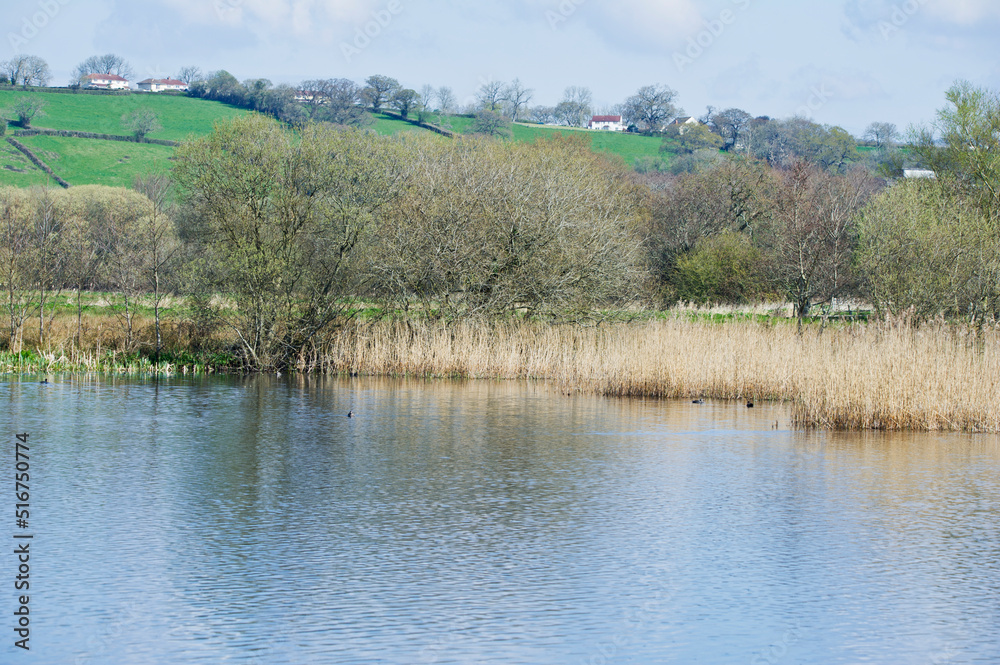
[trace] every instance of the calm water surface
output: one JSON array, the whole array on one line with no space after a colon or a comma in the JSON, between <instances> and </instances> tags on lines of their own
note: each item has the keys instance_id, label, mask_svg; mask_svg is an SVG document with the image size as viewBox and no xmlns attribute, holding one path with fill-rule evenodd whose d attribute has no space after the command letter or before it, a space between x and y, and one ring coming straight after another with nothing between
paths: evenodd
<instances>
[{"instance_id":1,"label":"calm water surface","mask_svg":"<svg viewBox=\"0 0 1000 665\"><path fill-rule=\"evenodd\" d=\"M29 380L0 382L0 435L7 437L3 475L12 474L14 433L31 434L31 653L13 648L13 547L0 559L1 662L41 664L572 663L1000 663L1000 446L994 437L951 435L843 435L792 431L781 407L565 397L540 384L275 378L140 381L59 377L49 386ZM0 534L14 534L12 486L0 508L9 517Z\"/></svg>"}]
</instances>

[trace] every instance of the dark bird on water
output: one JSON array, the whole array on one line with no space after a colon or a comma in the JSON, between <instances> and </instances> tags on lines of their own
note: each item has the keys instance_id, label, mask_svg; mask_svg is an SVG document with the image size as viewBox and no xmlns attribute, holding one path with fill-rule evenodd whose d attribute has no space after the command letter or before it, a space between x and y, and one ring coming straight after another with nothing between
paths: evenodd
<instances>
[{"instance_id":1,"label":"dark bird on water","mask_svg":"<svg viewBox=\"0 0 1000 665\"><path fill-rule=\"evenodd\" d=\"M347 415L348 418L352 418L354 417L353 410L350 410Z\"/></svg>"},{"instance_id":2,"label":"dark bird on water","mask_svg":"<svg viewBox=\"0 0 1000 665\"><path fill-rule=\"evenodd\" d=\"M40 383L40 384L47 385L50 383L47 379L43 379Z\"/></svg>"},{"instance_id":3,"label":"dark bird on water","mask_svg":"<svg viewBox=\"0 0 1000 665\"><path fill-rule=\"evenodd\" d=\"M746 404L746 407L749 408L754 408L754 404L753 401L748 400Z\"/></svg>"},{"instance_id":4,"label":"dark bird on water","mask_svg":"<svg viewBox=\"0 0 1000 665\"><path fill-rule=\"evenodd\" d=\"M697 399L692 401L693 404L704 404L704 400L702 399Z\"/></svg>"}]
</instances>

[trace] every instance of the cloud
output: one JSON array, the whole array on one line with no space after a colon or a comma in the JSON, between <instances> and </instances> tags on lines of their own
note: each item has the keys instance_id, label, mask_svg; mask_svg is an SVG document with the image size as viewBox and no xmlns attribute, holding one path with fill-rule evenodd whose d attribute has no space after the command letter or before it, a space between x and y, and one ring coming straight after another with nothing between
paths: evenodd
<instances>
[{"instance_id":1,"label":"cloud","mask_svg":"<svg viewBox=\"0 0 1000 665\"><path fill-rule=\"evenodd\" d=\"M924 0L920 4L925 6L929 16L962 26L974 26L979 27L982 22L989 21L1000 21L1000 5L994 0Z\"/></svg>"},{"instance_id":2,"label":"cloud","mask_svg":"<svg viewBox=\"0 0 1000 665\"><path fill-rule=\"evenodd\" d=\"M675 47L704 27L703 18L694 0L618 0L611 2L600 0L520 0L521 7L548 24L554 30L571 29L575 24L585 27L605 42L634 51L664 51Z\"/></svg>"},{"instance_id":3,"label":"cloud","mask_svg":"<svg viewBox=\"0 0 1000 665\"><path fill-rule=\"evenodd\" d=\"M165 6L175 11L189 23L226 26L237 28L265 29L274 35L286 34L299 36L319 33L332 22L343 23L357 23L368 18L384 4L385 0L161 0Z\"/></svg>"},{"instance_id":4,"label":"cloud","mask_svg":"<svg viewBox=\"0 0 1000 665\"><path fill-rule=\"evenodd\" d=\"M864 100L882 97L885 93L882 84L870 74L864 71L854 69L842 70L834 70L813 66L797 69L789 78L791 90L803 91L818 88L827 91L831 99L842 101Z\"/></svg>"},{"instance_id":5,"label":"cloud","mask_svg":"<svg viewBox=\"0 0 1000 665\"><path fill-rule=\"evenodd\" d=\"M842 32L856 42L867 36L877 35L887 39L903 30L925 37L933 44L952 46L953 36L957 33L967 37L981 35L991 37L1000 19L1000 4L993 0L848 0L844 3Z\"/></svg>"}]
</instances>

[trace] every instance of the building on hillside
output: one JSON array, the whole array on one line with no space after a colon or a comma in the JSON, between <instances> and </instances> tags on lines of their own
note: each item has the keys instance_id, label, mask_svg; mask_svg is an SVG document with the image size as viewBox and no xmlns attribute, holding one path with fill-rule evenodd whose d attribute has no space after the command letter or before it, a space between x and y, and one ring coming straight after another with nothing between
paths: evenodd
<instances>
[{"instance_id":1,"label":"building on hillside","mask_svg":"<svg viewBox=\"0 0 1000 665\"><path fill-rule=\"evenodd\" d=\"M909 179L936 179L936 174L933 170L923 169L904 169L904 178Z\"/></svg>"},{"instance_id":2,"label":"building on hillside","mask_svg":"<svg viewBox=\"0 0 1000 665\"><path fill-rule=\"evenodd\" d=\"M678 117L671 122L669 126L679 126L678 135L682 135L690 128L698 126L702 124L699 120L693 117Z\"/></svg>"},{"instance_id":3,"label":"building on hillside","mask_svg":"<svg viewBox=\"0 0 1000 665\"><path fill-rule=\"evenodd\" d=\"M296 90L294 97L295 101L301 103L312 103L320 95L316 91L304 90Z\"/></svg>"},{"instance_id":4,"label":"building on hillside","mask_svg":"<svg viewBox=\"0 0 1000 665\"><path fill-rule=\"evenodd\" d=\"M118 90L125 90L129 89L129 81L121 76L110 74L89 74L82 77L81 82L84 88L89 89Z\"/></svg>"},{"instance_id":5,"label":"building on hillside","mask_svg":"<svg viewBox=\"0 0 1000 665\"><path fill-rule=\"evenodd\" d=\"M623 132L625 128L621 115L602 115L600 116L593 116L588 126L592 130L615 131Z\"/></svg>"},{"instance_id":6,"label":"building on hillside","mask_svg":"<svg viewBox=\"0 0 1000 665\"><path fill-rule=\"evenodd\" d=\"M173 91L188 91L188 85L181 80L169 79L147 79L138 83L139 90L150 92Z\"/></svg>"}]
</instances>

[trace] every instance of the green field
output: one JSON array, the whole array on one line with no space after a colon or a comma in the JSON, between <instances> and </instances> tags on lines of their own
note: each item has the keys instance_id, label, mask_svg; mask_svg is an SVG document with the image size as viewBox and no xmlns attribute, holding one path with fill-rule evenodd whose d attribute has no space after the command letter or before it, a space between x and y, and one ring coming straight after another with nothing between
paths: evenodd
<instances>
[{"instance_id":1,"label":"green field","mask_svg":"<svg viewBox=\"0 0 1000 665\"><path fill-rule=\"evenodd\" d=\"M637 158L646 156L661 157L660 148L664 139L657 137L653 137L621 132L597 131L530 125L515 124L512 130L516 141L532 141L541 138L548 138L559 133L571 136L579 135L589 138L593 151L621 156L629 166L633 165Z\"/></svg>"},{"instance_id":2,"label":"green field","mask_svg":"<svg viewBox=\"0 0 1000 665\"><path fill-rule=\"evenodd\" d=\"M168 96L152 94L135 94L127 96L105 96L80 94L28 93L9 91L0 91L0 109L8 109L17 98L29 94L38 95L46 104L43 116L36 118L32 125L39 128L55 129L118 135L129 135L128 131L122 126L122 116L140 108L149 108L156 114L163 129L150 134L148 138L182 141L193 135L198 136L210 133L216 121L241 115L244 111L217 102L179 96ZM12 119L10 113L5 113L5 118Z\"/></svg>"},{"instance_id":3,"label":"green field","mask_svg":"<svg viewBox=\"0 0 1000 665\"><path fill-rule=\"evenodd\" d=\"M43 186L55 184L50 177L33 164L19 151L4 140L0 144L0 185L5 185L21 187L29 187L39 185Z\"/></svg>"},{"instance_id":4,"label":"green field","mask_svg":"<svg viewBox=\"0 0 1000 665\"><path fill-rule=\"evenodd\" d=\"M637 158L648 156L655 157L661 156L660 149L663 139L658 137L652 137L620 132L594 131L579 128L546 126L526 124L515 124L511 127L514 140L521 142L531 142L541 139L546 139L558 134L570 136L580 136L590 140L592 149L598 152L620 156L628 165L632 166ZM473 119L466 116L444 116L433 114L428 118L429 122L459 134L466 133L473 123Z\"/></svg>"},{"instance_id":5,"label":"green field","mask_svg":"<svg viewBox=\"0 0 1000 665\"><path fill-rule=\"evenodd\" d=\"M167 146L39 135L18 139L42 160L58 175L73 185L86 185L90 184L131 187L135 175L167 171L171 166L170 160L174 152L174 148Z\"/></svg>"}]
</instances>

